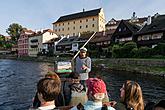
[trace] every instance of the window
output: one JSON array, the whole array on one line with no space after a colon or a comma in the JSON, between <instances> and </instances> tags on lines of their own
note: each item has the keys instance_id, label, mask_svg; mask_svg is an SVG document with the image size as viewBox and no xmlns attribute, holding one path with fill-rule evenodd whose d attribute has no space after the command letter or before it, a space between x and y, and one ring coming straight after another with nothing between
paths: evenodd
<instances>
[{"instance_id":1,"label":"window","mask_svg":"<svg viewBox=\"0 0 165 110\"><path fill-rule=\"evenodd\" d=\"M64 28L62 28L62 31L64 31Z\"/></svg>"},{"instance_id":2,"label":"window","mask_svg":"<svg viewBox=\"0 0 165 110\"><path fill-rule=\"evenodd\" d=\"M60 28L59 31L60 33Z\"/></svg>"},{"instance_id":3,"label":"window","mask_svg":"<svg viewBox=\"0 0 165 110\"><path fill-rule=\"evenodd\" d=\"M120 27L118 31L121 32L121 28Z\"/></svg>"},{"instance_id":4,"label":"window","mask_svg":"<svg viewBox=\"0 0 165 110\"><path fill-rule=\"evenodd\" d=\"M73 36L75 36L75 33L73 33Z\"/></svg>"},{"instance_id":5,"label":"window","mask_svg":"<svg viewBox=\"0 0 165 110\"><path fill-rule=\"evenodd\" d=\"M69 31L69 26L68 29Z\"/></svg>"},{"instance_id":6,"label":"window","mask_svg":"<svg viewBox=\"0 0 165 110\"><path fill-rule=\"evenodd\" d=\"M82 27L83 26L80 26L80 30Z\"/></svg>"},{"instance_id":7,"label":"window","mask_svg":"<svg viewBox=\"0 0 165 110\"><path fill-rule=\"evenodd\" d=\"M73 23L75 24L75 20Z\"/></svg>"},{"instance_id":8,"label":"window","mask_svg":"<svg viewBox=\"0 0 165 110\"><path fill-rule=\"evenodd\" d=\"M80 20L80 23L82 23L82 20Z\"/></svg>"},{"instance_id":9,"label":"window","mask_svg":"<svg viewBox=\"0 0 165 110\"><path fill-rule=\"evenodd\" d=\"M88 25L86 25L86 28L88 28Z\"/></svg>"},{"instance_id":10,"label":"window","mask_svg":"<svg viewBox=\"0 0 165 110\"><path fill-rule=\"evenodd\" d=\"M73 28L75 31L75 26Z\"/></svg>"},{"instance_id":11,"label":"window","mask_svg":"<svg viewBox=\"0 0 165 110\"><path fill-rule=\"evenodd\" d=\"M88 19L86 19L86 22L88 22Z\"/></svg>"},{"instance_id":12,"label":"window","mask_svg":"<svg viewBox=\"0 0 165 110\"><path fill-rule=\"evenodd\" d=\"M57 32L57 29L55 29L55 32Z\"/></svg>"},{"instance_id":13,"label":"window","mask_svg":"<svg viewBox=\"0 0 165 110\"><path fill-rule=\"evenodd\" d=\"M70 24L68 21L68 26Z\"/></svg>"},{"instance_id":14,"label":"window","mask_svg":"<svg viewBox=\"0 0 165 110\"><path fill-rule=\"evenodd\" d=\"M93 22L95 20L93 17Z\"/></svg>"},{"instance_id":15,"label":"window","mask_svg":"<svg viewBox=\"0 0 165 110\"><path fill-rule=\"evenodd\" d=\"M60 27L60 24L59 25Z\"/></svg>"},{"instance_id":16,"label":"window","mask_svg":"<svg viewBox=\"0 0 165 110\"><path fill-rule=\"evenodd\" d=\"M92 24L92 27L94 27L94 24Z\"/></svg>"}]
</instances>

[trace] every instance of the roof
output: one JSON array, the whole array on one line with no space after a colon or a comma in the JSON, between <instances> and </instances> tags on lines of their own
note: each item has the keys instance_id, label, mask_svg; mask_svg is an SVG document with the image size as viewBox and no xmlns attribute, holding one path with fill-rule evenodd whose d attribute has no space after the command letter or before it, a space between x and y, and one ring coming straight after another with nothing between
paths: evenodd
<instances>
[{"instance_id":1,"label":"roof","mask_svg":"<svg viewBox=\"0 0 165 110\"><path fill-rule=\"evenodd\" d=\"M138 33L137 31L137 35L140 34L154 33L155 32L165 31L165 15L158 15L158 16L154 18L152 16L152 21L150 25L148 25L146 24Z\"/></svg>"},{"instance_id":2,"label":"roof","mask_svg":"<svg viewBox=\"0 0 165 110\"><path fill-rule=\"evenodd\" d=\"M112 34L115 32L115 28L114 30L110 30L103 32L97 32L93 39L92 38L91 42L97 42L110 41L111 39Z\"/></svg>"},{"instance_id":3,"label":"roof","mask_svg":"<svg viewBox=\"0 0 165 110\"><path fill-rule=\"evenodd\" d=\"M58 38L53 38L43 44L50 44L60 40L59 36Z\"/></svg>"},{"instance_id":4,"label":"roof","mask_svg":"<svg viewBox=\"0 0 165 110\"><path fill-rule=\"evenodd\" d=\"M99 9L97 9L86 11L81 12L68 15L62 16L55 22L53 24L58 22L69 21L67 20L72 20L80 18L88 17L92 16L96 16L100 13L101 9L100 7Z\"/></svg>"},{"instance_id":5,"label":"roof","mask_svg":"<svg viewBox=\"0 0 165 110\"><path fill-rule=\"evenodd\" d=\"M143 24L146 20L147 22L147 17L143 17L142 18L138 18L135 20L127 19L123 20L129 22L136 24ZM108 26L114 26L119 25L119 24L121 20L116 20L113 18L105 25ZM117 22L114 24L110 24L111 21Z\"/></svg>"},{"instance_id":6,"label":"roof","mask_svg":"<svg viewBox=\"0 0 165 110\"><path fill-rule=\"evenodd\" d=\"M76 36L72 36L70 37L66 37L61 40L57 45L66 45L73 44L71 43L79 38Z\"/></svg>"},{"instance_id":7,"label":"roof","mask_svg":"<svg viewBox=\"0 0 165 110\"><path fill-rule=\"evenodd\" d=\"M50 29L46 29L42 31L35 32L32 34L28 36L30 37L38 36L42 35L47 32L54 33L54 31Z\"/></svg>"},{"instance_id":8,"label":"roof","mask_svg":"<svg viewBox=\"0 0 165 110\"><path fill-rule=\"evenodd\" d=\"M141 27L135 24L125 21L122 22L128 27L131 32L136 33Z\"/></svg>"}]
</instances>

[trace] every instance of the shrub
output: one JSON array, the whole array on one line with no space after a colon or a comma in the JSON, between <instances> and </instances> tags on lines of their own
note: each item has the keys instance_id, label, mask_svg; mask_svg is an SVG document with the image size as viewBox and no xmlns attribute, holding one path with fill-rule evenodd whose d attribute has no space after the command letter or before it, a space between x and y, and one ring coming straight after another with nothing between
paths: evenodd
<instances>
[{"instance_id":1,"label":"shrub","mask_svg":"<svg viewBox=\"0 0 165 110\"><path fill-rule=\"evenodd\" d=\"M122 54L122 57L126 58L130 58L134 56L134 54L132 52L133 49L136 48L137 48L137 44L134 42L127 42L129 43L125 43L121 49L123 50L121 50Z\"/></svg>"},{"instance_id":2,"label":"shrub","mask_svg":"<svg viewBox=\"0 0 165 110\"><path fill-rule=\"evenodd\" d=\"M156 55L161 55L165 56L165 43L158 43L158 45L152 49L153 54Z\"/></svg>"},{"instance_id":3,"label":"shrub","mask_svg":"<svg viewBox=\"0 0 165 110\"><path fill-rule=\"evenodd\" d=\"M112 57L115 58L120 58L121 56L120 57L121 53L121 47L118 45L113 45L112 50Z\"/></svg>"},{"instance_id":4,"label":"shrub","mask_svg":"<svg viewBox=\"0 0 165 110\"><path fill-rule=\"evenodd\" d=\"M147 47L141 47L137 50L139 51L134 51L136 52L135 55L136 57L141 58L146 58L151 57L151 48Z\"/></svg>"}]
</instances>

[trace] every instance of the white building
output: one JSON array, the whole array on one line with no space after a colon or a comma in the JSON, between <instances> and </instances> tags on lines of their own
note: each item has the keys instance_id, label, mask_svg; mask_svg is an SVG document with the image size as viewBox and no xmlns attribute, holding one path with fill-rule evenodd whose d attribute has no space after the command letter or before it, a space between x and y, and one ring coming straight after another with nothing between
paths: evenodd
<instances>
[{"instance_id":1,"label":"white building","mask_svg":"<svg viewBox=\"0 0 165 110\"><path fill-rule=\"evenodd\" d=\"M52 30L48 29L46 30L40 31L30 37L29 38L29 50L28 55L34 57L36 57L38 53L40 53L44 50L46 50L44 45L42 45L51 39L54 38L58 38L58 37Z\"/></svg>"}]
</instances>

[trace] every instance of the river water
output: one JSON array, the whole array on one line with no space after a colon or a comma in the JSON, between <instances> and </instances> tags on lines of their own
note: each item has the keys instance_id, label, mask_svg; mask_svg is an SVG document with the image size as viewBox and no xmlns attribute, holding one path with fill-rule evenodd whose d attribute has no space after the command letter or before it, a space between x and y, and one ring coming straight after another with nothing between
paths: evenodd
<instances>
[{"instance_id":1,"label":"river water","mask_svg":"<svg viewBox=\"0 0 165 110\"><path fill-rule=\"evenodd\" d=\"M48 63L42 63L27 61L22 61L6 60L0 59L0 110L27 110L30 106L32 102L32 99L34 95L35 94L37 81L47 73L50 64ZM145 101L151 100L156 102L162 99L165 99L165 80L164 78L146 75L136 74L124 72L117 72L107 71L101 69L97 70L94 70L91 74L95 75L96 73L104 77L102 78L106 81L107 87L109 91L112 100L118 100L119 96L119 90L122 85L123 82L128 79L137 81L141 86L142 88Z\"/></svg>"}]
</instances>

